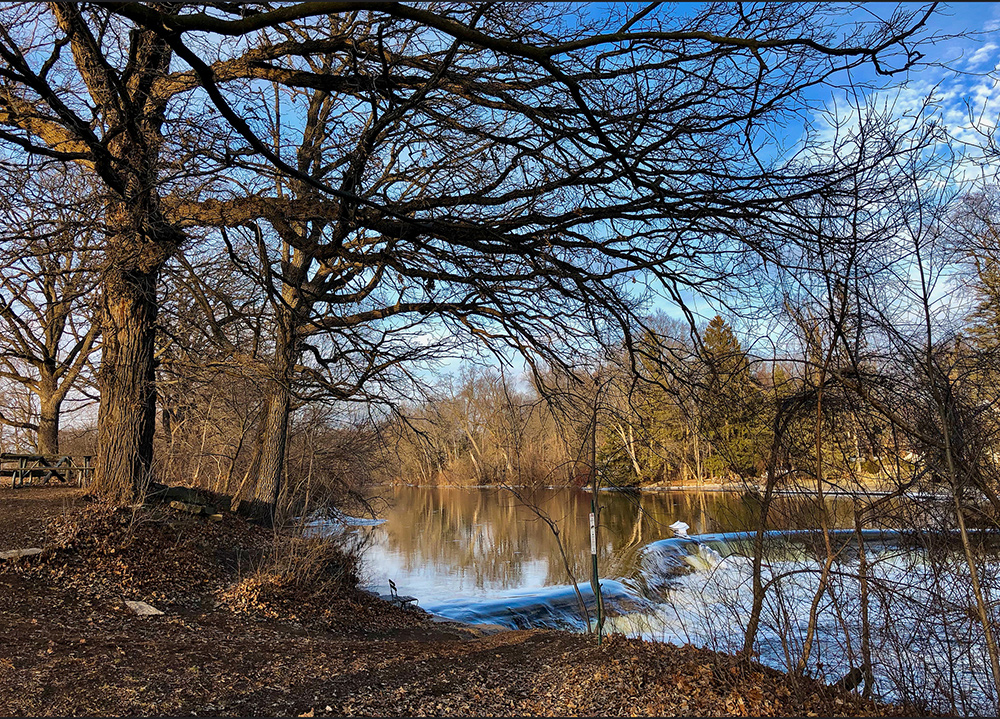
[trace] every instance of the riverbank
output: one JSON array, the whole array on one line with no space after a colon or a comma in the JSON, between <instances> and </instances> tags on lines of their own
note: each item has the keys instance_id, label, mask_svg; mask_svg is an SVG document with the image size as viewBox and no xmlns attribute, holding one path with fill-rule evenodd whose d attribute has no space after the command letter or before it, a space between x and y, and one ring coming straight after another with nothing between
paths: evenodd
<instances>
[{"instance_id":1,"label":"riverbank","mask_svg":"<svg viewBox=\"0 0 1000 719\"><path fill-rule=\"evenodd\" d=\"M511 631L485 636L473 628L432 622L426 614L400 609L355 588L350 561L335 548L262 530L226 513L220 523L161 506L112 511L82 500L75 489L3 489L1 551L38 541L43 553L0 563L0 715L6 715L501 715L911 715L912 711L881 705L804 678L794 683L776 671L705 650L612 637L599 648L592 637L554 631ZM140 617L124 601L144 601L164 614Z\"/></svg>"},{"instance_id":2,"label":"riverbank","mask_svg":"<svg viewBox=\"0 0 1000 719\"><path fill-rule=\"evenodd\" d=\"M675 484L622 486L603 486L598 490L603 493L710 493L733 494L752 493L761 498L766 488L764 483L738 482L683 485ZM847 490L825 486L822 495L826 497L884 498L889 497L900 497L912 500L949 500L952 496L945 492L911 491L901 492L897 489L885 489L883 484L873 484L867 487ZM417 489L505 490L529 491L548 490L574 490L588 493L592 491L591 486L559 485L504 485L420 484L405 483L393 485ZM778 497L815 497L819 494L813 485L795 486L772 490L772 495Z\"/></svg>"}]
</instances>

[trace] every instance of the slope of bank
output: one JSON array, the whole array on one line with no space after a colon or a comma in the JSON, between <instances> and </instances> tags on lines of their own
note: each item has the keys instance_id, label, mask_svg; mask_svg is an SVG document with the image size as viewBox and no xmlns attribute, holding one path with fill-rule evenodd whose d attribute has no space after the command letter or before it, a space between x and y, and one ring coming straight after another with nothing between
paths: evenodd
<instances>
[{"instance_id":1,"label":"slope of bank","mask_svg":"<svg viewBox=\"0 0 1000 719\"><path fill-rule=\"evenodd\" d=\"M44 553L0 564L0 715L290 715L909 715L913 711L880 705L806 679L793 683L778 672L705 650L612 637L600 648L591 637L553 631L512 631L484 637L473 629L432 622L426 615L393 607L353 587L351 560L334 547L264 531L228 514L218 523L159 506L114 511L79 499L72 490L2 489L2 551L44 535ZM146 601L164 614L138 617L124 601Z\"/></svg>"}]
</instances>

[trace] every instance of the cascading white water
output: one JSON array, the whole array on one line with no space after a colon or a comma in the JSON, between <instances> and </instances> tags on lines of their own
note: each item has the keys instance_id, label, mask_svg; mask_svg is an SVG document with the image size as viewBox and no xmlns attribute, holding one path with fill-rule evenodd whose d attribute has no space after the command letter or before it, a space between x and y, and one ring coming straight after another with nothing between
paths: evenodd
<instances>
[{"instance_id":1,"label":"cascading white water","mask_svg":"<svg viewBox=\"0 0 1000 719\"><path fill-rule=\"evenodd\" d=\"M866 532L873 669L876 695L894 701L911 694L936 697L938 708L976 715L990 706L985 648L972 630L975 624L955 596L943 604L937 588L949 581L954 589L961 574L962 564L930 563L922 551L905 543L899 532ZM608 613L607 631L659 641L702 646L729 653L740 650L753 599L751 590L752 562L745 554L751 535L731 533L659 540L643 548L637 573L619 580L601 580ZM810 610L820 582L820 565L804 540L817 537L815 532L771 533L762 580L768 587L757 644L760 661L782 671L793 670L800 656ZM831 573L829 586L818 607L815 642L807 672L831 684L862 664L859 568L857 549L845 541L851 532L832 532L840 556ZM582 629L586 626L571 584L428 604L427 610L459 621L496 624L513 628L536 626ZM962 697L927 690L944 686L949 675L967 690ZM581 584L580 591L590 610L594 607L591 587Z\"/></svg>"},{"instance_id":2,"label":"cascading white water","mask_svg":"<svg viewBox=\"0 0 1000 719\"><path fill-rule=\"evenodd\" d=\"M509 493L488 489L399 488L384 526L341 528L365 544L366 579L373 590L386 594L389 580L431 612L464 621L512 627L552 626L584 631L587 626L572 586L566 584L567 568L579 578L588 577L590 495L556 490L538 492L532 501L558 522L560 545L547 525ZM752 557L759 509L759 500L748 494L679 492L627 496L616 492L604 497L600 555L609 631L730 651L741 649L752 603ZM869 529L862 532L869 599L871 648L875 696L921 700L944 712L980 715L994 706L981 629L961 544L953 534ZM797 665L826 550L825 543L817 525L814 498L776 498L775 529L764 534L762 580L767 588L756 645L761 661L781 670ZM827 588L817 605L815 642L806 670L830 683L861 665L860 553L853 526L856 514L855 500L826 498L834 558ZM1000 599L1000 562L989 532L972 532L986 599ZM679 537L668 527L677 521L691 526L690 537ZM587 581L579 588L593 616L593 599ZM923 522L900 519L895 526L927 526Z\"/></svg>"},{"instance_id":3,"label":"cascading white water","mask_svg":"<svg viewBox=\"0 0 1000 719\"><path fill-rule=\"evenodd\" d=\"M956 554L928 560L927 551L908 542L900 532L866 532L872 665L876 694L893 701L913 696L932 698L937 709L975 715L992 708L986 648L974 614L974 600L966 590L967 570ZM616 616L610 620L610 630L659 641L694 644L728 652L740 650L752 603L752 563L749 557L735 552L747 549L749 534L727 534L680 540L662 540L646 546L640 576L627 583L655 603L649 610ZM820 585L820 563L802 541L817 536L816 532L772 533L762 578L767 591L757 645L761 662L785 671L794 670L802 650L811 607ZM855 545L842 542L851 532L832 532L839 558L833 564L828 587L818 606L815 644L808 666L810 674L831 683L862 664L862 632L858 552ZM996 577L1000 562L981 567L984 575Z\"/></svg>"}]
</instances>

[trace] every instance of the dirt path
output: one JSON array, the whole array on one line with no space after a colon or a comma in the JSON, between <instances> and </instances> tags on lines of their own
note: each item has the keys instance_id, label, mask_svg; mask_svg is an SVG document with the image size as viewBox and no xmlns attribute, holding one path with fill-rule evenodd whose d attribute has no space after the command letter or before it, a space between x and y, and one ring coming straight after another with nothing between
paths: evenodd
<instances>
[{"instance_id":1,"label":"dirt path","mask_svg":"<svg viewBox=\"0 0 1000 719\"><path fill-rule=\"evenodd\" d=\"M65 513L79 502L84 490L75 487L55 486L48 486L13 488L8 483L0 486L0 551L39 546L45 541L45 528L50 520Z\"/></svg>"}]
</instances>

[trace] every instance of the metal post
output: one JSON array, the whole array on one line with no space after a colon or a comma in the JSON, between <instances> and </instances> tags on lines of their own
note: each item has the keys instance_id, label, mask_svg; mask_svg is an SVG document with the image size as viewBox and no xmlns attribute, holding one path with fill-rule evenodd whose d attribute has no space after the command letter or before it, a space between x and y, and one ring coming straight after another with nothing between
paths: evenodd
<instances>
[{"instance_id":1,"label":"metal post","mask_svg":"<svg viewBox=\"0 0 1000 719\"><path fill-rule=\"evenodd\" d=\"M599 582L597 544L596 498L592 492L592 511L589 516L590 522L591 551L592 557L592 577L591 582L596 601L598 646L602 644L603 624L603 599Z\"/></svg>"},{"instance_id":2,"label":"metal post","mask_svg":"<svg viewBox=\"0 0 1000 719\"><path fill-rule=\"evenodd\" d=\"M592 574L591 583L596 603L598 647L602 642L604 616L603 611L603 599L599 580L597 546L597 532L599 520L598 494L599 488L599 478L597 470L596 451L598 423L598 409L600 386L595 387L594 405L593 410L590 460L591 466L591 502L590 525L592 560Z\"/></svg>"}]
</instances>

